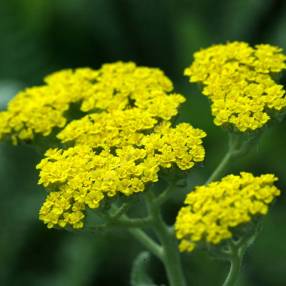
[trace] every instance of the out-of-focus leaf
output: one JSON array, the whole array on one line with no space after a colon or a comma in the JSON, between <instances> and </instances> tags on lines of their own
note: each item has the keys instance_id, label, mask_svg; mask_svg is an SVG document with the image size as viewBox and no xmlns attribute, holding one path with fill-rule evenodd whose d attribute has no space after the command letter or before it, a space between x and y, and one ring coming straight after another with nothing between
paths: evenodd
<instances>
[{"instance_id":1,"label":"out-of-focus leaf","mask_svg":"<svg viewBox=\"0 0 286 286\"><path fill-rule=\"evenodd\" d=\"M133 263L131 274L131 285L134 286L155 286L157 285L153 282L148 273L148 265L150 262L150 257L151 257L149 252L144 251L139 254L136 258Z\"/></svg>"}]
</instances>

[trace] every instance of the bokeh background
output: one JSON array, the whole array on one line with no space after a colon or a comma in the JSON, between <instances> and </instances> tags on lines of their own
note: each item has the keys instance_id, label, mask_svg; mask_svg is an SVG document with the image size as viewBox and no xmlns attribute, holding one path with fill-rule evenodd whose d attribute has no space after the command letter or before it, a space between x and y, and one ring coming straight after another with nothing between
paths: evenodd
<instances>
[{"instance_id":1,"label":"bokeh background","mask_svg":"<svg viewBox=\"0 0 286 286\"><path fill-rule=\"evenodd\" d=\"M194 169L189 184L201 184L218 162L227 147L226 133L213 125L208 102L200 93L196 86L191 86L183 75L183 69L191 63L193 51L212 44L235 40L243 40L252 44L267 43L278 45L286 49L286 1L280 0L80 0L0 0L0 104L2 109L18 90L28 86L41 84L43 76L58 69L87 66L97 68L104 63L119 60L131 60L141 65L161 67L174 82L177 91L182 92L188 99L182 110L181 120L187 121L209 133L205 143L207 154L204 166ZM0 143L0 286L94 286L129 286L129 274L133 260L141 249L140 245L131 239L125 229L112 232L84 233L74 233L57 230L49 230L37 219L39 207L47 194L37 184L37 172L34 167L41 158L32 147L23 145L15 147L7 143ZM280 179L278 185L284 192L265 220L264 226L256 243L248 250L238 286L286 286L286 229L285 225L286 211L286 126L285 121L267 128L260 140L245 157L232 162L229 172L250 171L255 173L274 172ZM190 286L220 286L229 267L226 263L209 258L206 253L197 252L183 257ZM168 220L173 221L184 194L174 194L174 200L166 206L165 214ZM151 259L151 272L158 284L165 284L164 271L156 259Z\"/></svg>"}]
</instances>

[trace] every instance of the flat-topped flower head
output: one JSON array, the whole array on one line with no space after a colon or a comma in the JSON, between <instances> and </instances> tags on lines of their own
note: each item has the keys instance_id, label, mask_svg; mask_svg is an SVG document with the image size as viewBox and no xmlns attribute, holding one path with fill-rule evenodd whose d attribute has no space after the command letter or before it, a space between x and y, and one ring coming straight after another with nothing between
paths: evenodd
<instances>
[{"instance_id":1,"label":"flat-topped flower head","mask_svg":"<svg viewBox=\"0 0 286 286\"><path fill-rule=\"evenodd\" d=\"M138 108L132 108L127 110L117 110L112 112L96 113L84 116L84 117L78 120L74 120L65 127L57 136L63 143L70 142L74 144L83 144L91 146L94 148L99 147L107 149L114 147L122 147L122 146L138 144L146 132L150 132L158 123L158 119L151 116L151 114Z\"/></svg>"},{"instance_id":2,"label":"flat-topped flower head","mask_svg":"<svg viewBox=\"0 0 286 286\"><path fill-rule=\"evenodd\" d=\"M112 64L105 64L98 70L86 69L66 70L55 73L45 78L45 85L26 89L15 97L9 104L7 110L0 113L0 138L10 137L15 144L20 140L32 140L37 135L48 136L54 129L56 137L61 141L61 148L49 149L45 154L45 158L36 166L40 171L39 183L50 191L40 210L40 219L50 227L54 226L80 228L84 226L86 208L95 209L100 206L102 200L117 195L127 196L144 191L147 184L158 182L159 171L163 168L177 167L182 170L187 170L204 159L205 152L201 139L207 135L201 130L193 128L190 124L182 123L172 128L172 119L178 112L178 107L186 100L182 95L170 92L174 89L171 82L160 69L137 66L133 63L116 62ZM70 115L78 111L76 119ZM73 110L76 105L79 110Z\"/></svg>"},{"instance_id":3,"label":"flat-topped flower head","mask_svg":"<svg viewBox=\"0 0 286 286\"><path fill-rule=\"evenodd\" d=\"M43 205L40 211L40 218L50 227L58 226L62 227L69 226L80 229L84 224L85 212L87 208L97 209L103 199L117 195L129 196L144 191L147 184L158 181L158 174L160 169L175 166L182 170L187 170L204 159L205 151L202 145L202 139L206 134L186 123L182 123L173 128L165 122L158 125L147 135L141 132L140 124L135 128L132 119L129 127L128 118L126 123L119 122L117 127L114 124L109 135L108 128L104 130L98 130L83 126L90 134L82 133L75 138L75 146L66 150L54 149L48 150L44 158L37 167L40 171L40 178L39 183L51 191ZM146 128L151 129L155 122L147 120ZM85 138L88 145L84 145Z\"/></svg>"},{"instance_id":4,"label":"flat-topped flower head","mask_svg":"<svg viewBox=\"0 0 286 286\"><path fill-rule=\"evenodd\" d=\"M50 227L57 225L61 227L70 226L74 228L79 228L83 227L83 220L85 216L85 211L87 207L93 209L98 208L105 196L111 197L119 193L130 195L144 190L144 181L157 181L157 163L151 161L141 162L145 155L145 151L133 148L130 146L120 150L114 155L106 151L96 155L90 146L80 145L65 150L51 149L47 151L46 156L37 167L40 171L40 178L39 183L51 190L40 210L40 219Z\"/></svg>"},{"instance_id":5,"label":"flat-topped flower head","mask_svg":"<svg viewBox=\"0 0 286 286\"><path fill-rule=\"evenodd\" d=\"M7 137L11 138L14 143L23 140L27 141L33 139L37 133L44 136L49 135L55 128L62 129L71 118L69 118L69 110L72 104L78 104L81 112L85 113L102 112L112 112L116 110L123 110L135 107L144 110L148 109L149 114L168 120L176 115L178 107L185 100L183 96L169 93L173 90L172 83L164 74L161 70L155 68L139 67L131 62L126 63L120 62L110 64L106 64L97 70L86 68L81 68L73 70L65 70L54 73L45 78L45 85L29 88L17 94L9 103L6 111L0 112L0 139Z\"/></svg>"},{"instance_id":6,"label":"flat-topped flower head","mask_svg":"<svg viewBox=\"0 0 286 286\"><path fill-rule=\"evenodd\" d=\"M255 218L267 214L269 206L276 196L280 196L280 191L273 185L277 179L273 174L267 174L256 177L249 173L242 172L240 176L236 175L228 175L219 181L210 183L207 185L196 187L194 191L188 194L185 200L185 206L181 208L178 214L175 225L176 235L180 242L179 246L181 251L191 251L200 243L207 243L211 245L216 245L233 237L236 228L249 222Z\"/></svg>"},{"instance_id":7,"label":"flat-topped flower head","mask_svg":"<svg viewBox=\"0 0 286 286\"><path fill-rule=\"evenodd\" d=\"M198 82L203 84L203 89L202 93L210 99L212 112L215 125L231 126L242 132L255 130L264 126L270 120L272 112L280 112L286 108L286 102L285 91L282 85L276 83L273 76L286 68L285 62L286 58L281 49L277 47L265 44L257 45L254 48L243 42L234 42L225 44L215 45L197 52L194 55L194 61L190 67L185 70L185 75L190 76L190 82Z\"/></svg>"},{"instance_id":8,"label":"flat-topped flower head","mask_svg":"<svg viewBox=\"0 0 286 286\"><path fill-rule=\"evenodd\" d=\"M109 148L123 146L127 144L139 144L145 134L152 132L155 127L161 125L162 122L168 122L177 112L178 107L182 98L174 96L165 96L162 100L157 102L156 107L157 105L156 111L150 111L151 106L146 106L146 110L136 107L124 110L117 110L110 112L95 113L87 115L78 120L74 120L65 127L57 136L63 143L72 142L75 144L86 144L95 147ZM165 102L172 101L173 105Z\"/></svg>"}]
</instances>

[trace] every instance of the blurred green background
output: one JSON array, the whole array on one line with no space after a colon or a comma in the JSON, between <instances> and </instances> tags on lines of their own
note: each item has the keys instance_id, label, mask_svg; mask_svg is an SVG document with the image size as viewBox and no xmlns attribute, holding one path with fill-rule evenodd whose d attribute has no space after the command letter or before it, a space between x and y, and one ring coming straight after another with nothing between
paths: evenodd
<instances>
[{"instance_id":1,"label":"blurred green background","mask_svg":"<svg viewBox=\"0 0 286 286\"><path fill-rule=\"evenodd\" d=\"M204 166L194 169L189 184L194 185L202 183L215 166L225 151L227 144L225 132L213 125L208 103L196 86L190 86L183 75L183 69L191 63L193 51L212 44L235 40L247 41L252 44L269 43L281 46L286 50L286 0L280 0L88 0L0 0L0 104L3 109L8 100L24 87L41 83L44 75L55 70L72 67L87 66L98 68L102 63L120 60L132 60L139 64L162 68L174 82L177 91L181 92L189 99L183 108L180 120L191 122L195 126L203 129L209 134L205 142L207 154ZM140 245L131 239L125 230L90 234L48 230L37 218L39 208L46 194L37 184L37 173L34 167L41 158L29 145L14 147L7 143L0 143L0 217L1 221L0 236L0 285L6 286L93 286L129 286L129 274L133 260L141 249ZM248 250L238 286L286 286L286 196L284 192L265 220L264 227L256 243ZM257 174L273 171L280 179L278 185L282 190L286 190L286 126L284 121L267 129L259 142L245 157L233 162L228 172L251 171ZM227 264L210 258L204 253L196 252L191 255L182 255L190 285L198 286L221 285L228 268ZM172 222L183 198L183 194L174 194L174 201L166 206L165 215ZM160 264L153 258L151 271L158 284L165 284L164 271Z\"/></svg>"}]
</instances>

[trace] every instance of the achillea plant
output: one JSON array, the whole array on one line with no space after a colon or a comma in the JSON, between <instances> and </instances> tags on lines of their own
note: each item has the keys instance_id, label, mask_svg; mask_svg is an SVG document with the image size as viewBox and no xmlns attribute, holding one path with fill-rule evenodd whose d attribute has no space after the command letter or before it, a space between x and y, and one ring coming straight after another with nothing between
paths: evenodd
<instances>
[{"instance_id":1,"label":"achillea plant","mask_svg":"<svg viewBox=\"0 0 286 286\"><path fill-rule=\"evenodd\" d=\"M188 285L184 277L179 250L189 252L206 248L212 256L230 260L231 268L224 285L235 285L244 253L257 234L261 218L267 214L271 205L280 192L273 183L278 179L272 174L257 176L242 171L239 175L223 176L231 159L243 155L251 146L258 133L271 119L283 115L286 106L285 89L275 81L273 76L285 69L286 57L279 48L268 45L258 45L253 48L241 41L222 45L216 45L196 53L192 64L185 72L192 82L200 82L204 85L202 93L210 99L215 124L224 127L229 134L229 149L205 184L190 189L185 201L177 216L174 228L166 223L161 214L164 202L169 198L171 193L180 191L179 182L186 179L191 169L204 160L205 154L203 143L205 132L186 123L176 124L174 120L182 103L186 100L182 95L174 93L171 81L159 69L135 66L132 62L107 64L96 70L86 68L60 71L47 77L44 85L27 89L19 93L9 104L6 111L0 112L0 138L10 140L15 144L26 142L42 148L43 158L36 167L39 171L39 183L49 191L39 213L40 219L50 228L62 228L86 231L117 226L126 227L131 235L145 246L147 250L161 260L165 267L170 286L181 286ZM136 217L129 207L144 198L147 216ZM138 266L143 258L140 254L133 271L144 271ZM156 241L144 231L149 228L156 234ZM132 279L132 286L145 282ZM132 277L147 277L143 275L132 275ZM89 219L90 209L94 215Z\"/></svg>"}]
</instances>

